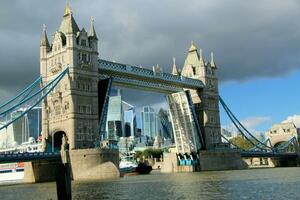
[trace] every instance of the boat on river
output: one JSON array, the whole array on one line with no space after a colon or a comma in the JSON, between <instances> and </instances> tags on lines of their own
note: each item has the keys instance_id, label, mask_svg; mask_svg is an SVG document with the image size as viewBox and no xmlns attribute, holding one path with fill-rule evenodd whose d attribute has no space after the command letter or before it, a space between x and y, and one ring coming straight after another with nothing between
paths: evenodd
<instances>
[{"instance_id":1,"label":"boat on river","mask_svg":"<svg viewBox=\"0 0 300 200\"><path fill-rule=\"evenodd\" d=\"M137 163L134 158L133 156L123 156L120 161L119 167L121 175L121 176L128 175L149 174L152 170L152 167L144 163Z\"/></svg>"}]
</instances>

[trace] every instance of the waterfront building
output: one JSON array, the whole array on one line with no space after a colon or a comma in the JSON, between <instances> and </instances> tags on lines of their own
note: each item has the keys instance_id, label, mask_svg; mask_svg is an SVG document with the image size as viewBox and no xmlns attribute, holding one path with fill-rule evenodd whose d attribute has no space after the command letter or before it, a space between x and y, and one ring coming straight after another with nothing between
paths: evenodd
<instances>
[{"instance_id":1,"label":"waterfront building","mask_svg":"<svg viewBox=\"0 0 300 200\"><path fill-rule=\"evenodd\" d=\"M265 135L270 139L272 145L276 147L278 145L283 142L287 141L293 137L295 137L299 142L300 134L300 129L297 128L294 123L290 122L286 123L284 123L274 124L269 131L267 131Z\"/></svg>"}]
</instances>

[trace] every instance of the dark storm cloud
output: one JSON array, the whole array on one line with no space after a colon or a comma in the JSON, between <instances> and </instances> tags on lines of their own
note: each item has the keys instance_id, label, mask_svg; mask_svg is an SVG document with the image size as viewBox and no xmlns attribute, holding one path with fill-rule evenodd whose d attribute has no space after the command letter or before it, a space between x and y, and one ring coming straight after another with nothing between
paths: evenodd
<instances>
[{"instance_id":1,"label":"dark storm cloud","mask_svg":"<svg viewBox=\"0 0 300 200\"><path fill-rule=\"evenodd\" d=\"M214 51L216 61L219 67L219 77L222 82L231 80L242 81L263 77L281 76L299 67L300 59L300 25L298 21L300 17L300 10L298 1L264 0L240 1L234 0L196 0L182 1L178 0L148 1L133 0L129 1L119 1L73 0L71 4L75 18L79 26L88 30L90 16L94 16L96 29L99 39L99 50L101 58L148 67L158 64L164 67L164 71L170 71L172 57L176 56L178 65L182 65L192 39L204 51L204 55L208 57L210 51ZM35 79L39 73L39 43L42 24L47 24L49 39L58 28L62 17L65 1L61 0L13 0L13 1L0 1L0 95L2 100Z\"/></svg>"}]
</instances>

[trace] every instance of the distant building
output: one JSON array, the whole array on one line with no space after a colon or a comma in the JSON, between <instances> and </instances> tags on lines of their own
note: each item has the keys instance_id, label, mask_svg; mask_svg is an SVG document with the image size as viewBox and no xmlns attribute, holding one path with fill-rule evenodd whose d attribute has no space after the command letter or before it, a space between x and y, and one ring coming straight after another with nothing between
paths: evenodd
<instances>
[{"instance_id":1,"label":"distant building","mask_svg":"<svg viewBox=\"0 0 300 200\"><path fill-rule=\"evenodd\" d=\"M135 137L141 137L142 135L142 129L138 128L136 128L135 133Z\"/></svg>"},{"instance_id":2,"label":"distant building","mask_svg":"<svg viewBox=\"0 0 300 200\"><path fill-rule=\"evenodd\" d=\"M36 141L41 134L41 107L36 107L27 113L28 123L29 133L29 137L32 137L36 139ZM27 141L28 141L29 138L24 139Z\"/></svg>"},{"instance_id":3,"label":"distant building","mask_svg":"<svg viewBox=\"0 0 300 200\"><path fill-rule=\"evenodd\" d=\"M292 137L296 137L298 140L299 142L300 134L300 129L297 129L297 128L294 123L289 122L287 123L282 123L273 125L269 131L267 131L265 135L270 139L272 145L276 147L278 145L283 142L285 142L292 138Z\"/></svg>"},{"instance_id":4,"label":"distant building","mask_svg":"<svg viewBox=\"0 0 300 200\"><path fill-rule=\"evenodd\" d=\"M131 126L129 122L125 122L125 137L130 137L131 135Z\"/></svg>"},{"instance_id":5,"label":"distant building","mask_svg":"<svg viewBox=\"0 0 300 200\"><path fill-rule=\"evenodd\" d=\"M158 127L156 114L153 108L149 106L144 106L141 113L142 119L142 133L144 136L148 136L149 138L154 139L154 137L158 135Z\"/></svg>"},{"instance_id":6,"label":"distant building","mask_svg":"<svg viewBox=\"0 0 300 200\"><path fill-rule=\"evenodd\" d=\"M130 110L125 110L124 113L124 117L125 125L126 127L126 123L128 124L130 129L126 134L127 135L129 135L125 137L133 136L133 138L136 134L135 135L136 127L136 121L135 110L133 106L132 107L128 109ZM123 105L128 103L123 101ZM124 105L123 107L125 107Z\"/></svg>"},{"instance_id":7,"label":"distant building","mask_svg":"<svg viewBox=\"0 0 300 200\"><path fill-rule=\"evenodd\" d=\"M21 144L28 141L30 137L33 137L36 141L41 134L41 107L34 107L34 108L21 118L14 123L10 125L5 129L0 130L0 148L10 148ZM13 115L12 117L20 115L17 113L22 111L16 111ZM0 123L4 123L5 122L0 122Z\"/></svg>"},{"instance_id":8,"label":"distant building","mask_svg":"<svg viewBox=\"0 0 300 200\"><path fill-rule=\"evenodd\" d=\"M108 109L107 116L107 121L106 130L107 134L105 138L103 139L114 140L118 140L118 138L123 136L124 130L124 114L122 106L122 100L121 91L119 90L117 90L116 96L110 96L109 99Z\"/></svg>"},{"instance_id":9,"label":"distant building","mask_svg":"<svg viewBox=\"0 0 300 200\"><path fill-rule=\"evenodd\" d=\"M158 113L159 121L161 124L161 137L164 138L171 138L172 140L174 139L173 134L172 126L168 111L161 108Z\"/></svg>"}]
</instances>

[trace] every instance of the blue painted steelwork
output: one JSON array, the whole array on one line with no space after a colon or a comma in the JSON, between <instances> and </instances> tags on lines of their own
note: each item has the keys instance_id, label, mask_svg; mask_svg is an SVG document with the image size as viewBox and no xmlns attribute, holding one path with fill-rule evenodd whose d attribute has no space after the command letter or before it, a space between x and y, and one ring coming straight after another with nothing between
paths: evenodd
<instances>
[{"instance_id":1,"label":"blue painted steelwork","mask_svg":"<svg viewBox=\"0 0 300 200\"><path fill-rule=\"evenodd\" d=\"M0 154L0 163L20 162L25 162L37 160L54 160L61 161L61 156L60 152L36 152L34 153L16 153Z\"/></svg>"},{"instance_id":2,"label":"blue painted steelwork","mask_svg":"<svg viewBox=\"0 0 300 200\"><path fill-rule=\"evenodd\" d=\"M295 158L299 155L297 153L293 152L287 152L283 153L275 152L264 152L242 151L241 154L242 157L246 157L248 158L253 157L257 157L274 158Z\"/></svg>"},{"instance_id":3,"label":"blue painted steelwork","mask_svg":"<svg viewBox=\"0 0 300 200\"><path fill-rule=\"evenodd\" d=\"M40 94L42 94L42 96L37 100L28 107L30 108L26 108L20 115L8 122L6 121L4 125L0 126L0 130L8 127L8 126L16 121L22 117L31 110L43 100L56 86L64 76L66 74L69 72L69 68L67 68L61 72L58 76L51 81L45 86L41 89L33 94L22 101L13 106L7 110L1 113L0 114L1 115L8 115L12 111L18 107L31 100L36 96ZM47 92L43 93L45 89L46 91ZM10 116L9 116L10 118L12 117Z\"/></svg>"},{"instance_id":4,"label":"blue painted steelwork","mask_svg":"<svg viewBox=\"0 0 300 200\"><path fill-rule=\"evenodd\" d=\"M276 148L272 146L271 145L269 138L262 142L253 136L238 120L233 114L222 99L223 98L219 97L220 102L224 109L227 114L233 123L240 133L241 134L243 135L245 139L249 141L255 147L246 150L239 147L234 144L231 143L226 137L222 136L228 143L236 147L241 150L241 153L242 157L293 157L297 156L297 152L288 152L289 150L288 149L291 144L295 147L299 146L298 145L298 140L294 137L293 137ZM256 144L250 139L248 137L241 129L244 129L246 132L248 134L258 143ZM266 144L269 143L269 145Z\"/></svg>"},{"instance_id":5,"label":"blue painted steelwork","mask_svg":"<svg viewBox=\"0 0 300 200\"><path fill-rule=\"evenodd\" d=\"M188 100L189 106L191 110L192 116L194 120L196 127L197 132L198 134L198 138L199 136L201 146L200 149L205 149L205 145L206 145L204 141L204 135L203 137L199 121L197 116L195 107L192 101L192 99L189 91L186 91L186 95Z\"/></svg>"},{"instance_id":6,"label":"blue painted steelwork","mask_svg":"<svg viewBox=\"0 0 300 200\"><path fill-rule=\"evenodd\" d=\"M40 83L42 79L41 76L39 77L31 84L27 87L21 92L17 95L5 103L0 106L0 110L1 109L11 103L16 100L20 97L24 95L23 99L21 101L27 96L27 92L29 95L30 93L35 86L36 88L36 85Z\"/></svg>"},{"instance_id":7,"label":"blue painted steelwork","mask_svg":"<svg viewBox=\"0 0 300 200\"><path fill-rule=\"evenodd\" d=\"M104 75L102 74L98 76L101 79L106 79L110 77L113 77L113 84L118 86L126 86L137 89L142 88L143 90L147 89L149 90L158 91L169 94L170 93L178 92L183 91L183 88L174 86L175 85L169 85L153 81L153 82L148 81L150 80L140 80L132 78L121 77L118 75Z\"/></svg>"},{"instance_id":8,"label":"blue painted steelwork","mask_svg":"<svg viewBox=\"0 0 300 200\"><path fill-rule=\"evenodd\" d=\"M98 65L99 75L104 75L112 77L118 77L119 80L125 80L124 78L138 81L138 80L148 84L151 83L160 83L162 88L165 86L171 86L174 88L182 88L197 89L204 88L204 83L200 80L194 79L163 72L156 72L152 70L147 69L119 63L103 60L99 60ZM140 83L139 81L135 83Z\"/></svg>"},{"instance_id":9,"label":"blue painted steelwork","mask_svg":"<svg viewBox=\"0 0 300 200\"><path fill-rule=\"evenodd\" d=\"M104 95L105 95L104 105L103 106L102 111L100 115L99 124L99 132L100 136L103 136L105 133L107 117L108 108L109 100L109 96L111 89L112 82L112 78L109 78L107 90L106 90Z\"/></svg>"},{"instance_id":10,"label":"blue painted steelwork","mask_svg":"<svg viewBox=\"0 0 300 200\"><path fill-rule=\"evenodd\" d=\"M219 100L223 108L228 116L231 120L235 126L244 137L254 146L262 150L272 150L273 148L263 143L259 140L245 128L242 124L233 114L223 100L219 95ZM255 140L253 141L247 137L249 136ZM262 145L264 147L260 147L258 144ZM248 135L248 136L244 133L244 130ZM256 141L257 143L257 144L253 142Z\"/></svg>"}]
</instances>

